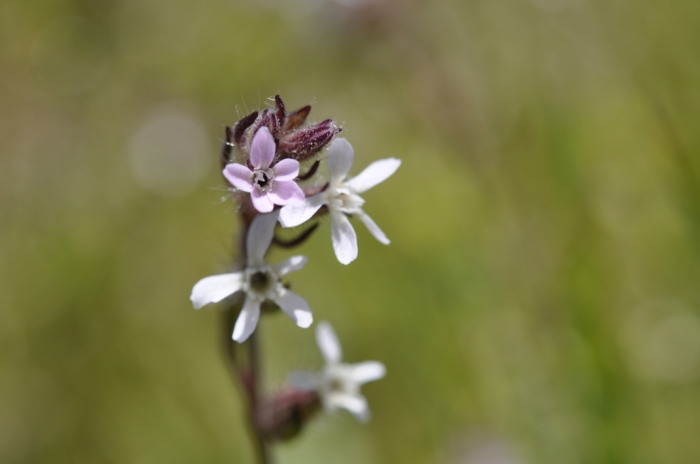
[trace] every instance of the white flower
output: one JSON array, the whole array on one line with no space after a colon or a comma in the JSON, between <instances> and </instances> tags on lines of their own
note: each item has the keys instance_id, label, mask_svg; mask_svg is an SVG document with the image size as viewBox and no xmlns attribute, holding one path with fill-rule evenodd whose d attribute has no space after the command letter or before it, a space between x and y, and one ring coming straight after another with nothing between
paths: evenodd
<instances>
[{"instance_id":1,"label":"white flower","mask_svg":"<svg viewBox=\"0 0 700 464\"><path fill-rule=\"evenodd\" d=\"M326 204L330 212L333 246L338 260L343 264L348 264L356 259L358 252L356 235L347 215L356 215L379 242L388 245L390 241L378 226L362 209L364 201L359 195L385 180L397 170L401 163L399 159L391 158L375 161L358 175L349 180L345 179L352 165L354 154L353 148L345 138L337 138L331 144L327 153L327 159L330 177L330 182L327 190L307 198L303 204L284 206L281 211L280 222L284 227L293 227L303 223L312 217L319 208Z\"/></svg>"},{"instance_id":2,"label":"white flower","mask_svg":"<svg viewBox=\"0 0 700 464\"><path fill-rule=\"evenodd\" d=\"M385 366L377 361L368 361L356 364L349 364L341 363L342 353L338 339L331 325L326 322L322 322L317 325L316 334L318 346L326 362L324 369L318 373L304 372L293 372L290 376L290 383L296 388L302 390L317 391L325 408L330 412L339 408L348 409L360 422L367 422L371 415L365 398L360 393L360 386L370 381L381 379L385 374Z\"/></svg>"},{"instance_id":3,"label":"white flower","mask_svg":"<svg viewBox=\"0 0 700 464\"><path fill-rule=\"evenodd\" d=\"M266 300L274 302L300 327L307 328L312 324L312 314L308 304L303 298L285 288L279 279L288 273L302 268L308 260L303 256L295 256L269 267L264 261L264 256L273 238L274 228L278 218L278 210L269 214L259 215L253 220L247 235L247 266L244 271L207 277L196 283L192 290L191 299L195 309L199 309L207 304L218 302L238 291L246 292L244 305L234 327L232 338L239 343L245 341L255 329L259 318L261 304Z\"/></svg>"}]
</instances>

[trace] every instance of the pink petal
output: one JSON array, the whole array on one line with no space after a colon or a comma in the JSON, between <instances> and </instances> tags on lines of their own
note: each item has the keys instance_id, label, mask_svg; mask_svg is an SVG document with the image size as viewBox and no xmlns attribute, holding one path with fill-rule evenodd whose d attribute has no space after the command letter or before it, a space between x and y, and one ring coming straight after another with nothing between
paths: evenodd
<instances>
[{"instance_id":1,"label":"pink petal","mask_svg":"<svg viewBox=\"0 0 700 464\"><path fill-rule=\"evenodd\" d=\"M252 202L257 211L261 213L268 213L272 211L274 206L273 201L269 197L267 192L263 192L257 189L252 189L251 196Z\"/></svg>"},{"instance_id":2,"label":"pink petal","mask_svg":"<svg viewBox=\"0 0 700 464\"><path fill-rule=\"evenodd\" d=\"M295 160L291 159L284 159L279 162L273 167L273 171L275 175L275 180L291 180L297 177L299 173L299 162Z\"/></svg>"},{"instance_id":3,"label":"pink petal","mask_svg":"<svg viewBox=\"0 0 700 464\"><path fill-rule=\"evenodd\" d=\"M273 203L280 205L299 204L304 202L305 196L302 189L293 181L278 181L276 178L271 190L268 193Z\"/></svg>"},{"instance_id":4,"label":"pink petal","mask_svg":"<svg viewBox=\"0 0 700 464\"><path fill-rule=\"evenodd\" d=\"M276 148L274 140L267 127L262 127L257 132L254 137L251 145L250 160L255 169L267 169L274 159Z\"/></svg>"},{"instance_id":5,"label":"pink petal","mask_svg":"<svg viewBox=\"0 0 700 464\"><path fill-rule=\"evenodd\" d=\"M253 188L252 179L253 173L248 167L236 163L228 164L223 170L224 177L236 188L245 192L250 192Z\"/></svg>"}]
</instances>

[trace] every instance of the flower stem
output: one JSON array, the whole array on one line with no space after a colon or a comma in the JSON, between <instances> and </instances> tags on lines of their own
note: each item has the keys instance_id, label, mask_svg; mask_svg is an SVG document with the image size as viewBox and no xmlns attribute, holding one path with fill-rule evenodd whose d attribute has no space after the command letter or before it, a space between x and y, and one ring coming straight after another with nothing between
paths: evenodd
<instances>
[{"instance_id":1,"label":"flower stem","mask_svg":"<svg viewBox=\"0 0 700 464\"><path fill-rule=\"evenodd\" d=\"M260 376L261 378L259 341L260 325L257 330L249 337L249 349L250 389L250 403L251 409L250 414L251 428L254 444L256 448L260 464L272 464L272 459L268 445L260 434L256 425L256 418L260 402L261 388Z\"/></svg>"}]
</instances>

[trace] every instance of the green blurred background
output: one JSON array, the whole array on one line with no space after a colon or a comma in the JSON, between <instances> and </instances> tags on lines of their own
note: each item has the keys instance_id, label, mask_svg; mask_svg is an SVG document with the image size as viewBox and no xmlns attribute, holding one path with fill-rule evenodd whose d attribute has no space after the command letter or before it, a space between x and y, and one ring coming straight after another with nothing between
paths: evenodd
<instances>
[{"instance_id":1,"label":"green blurred background","mask_svg":"<svg viewBox=\"0 0 700 464\"><path fill-rule=\"evenodd\" d=\"M388 377L364 388L375 418L363 427L345 413L319 417L299 439L275 448L278 463L442 463L451 464L696 463L700 461L700 7L698 0L439 0L266 0L2 0L0 12L0 463L250 463L253 457L238 393L221 358L219 309L192 310L188 296L197 279L227 270L238 228L235 206L228 200L217 166L223 129L279 92L291 109L313 102L311 121L334 117L356 150L355 173L375 159L398 156L404 162L397 174L365 195L366 209L393 241L388 248L377 243L358 222L360 259L345 268L333 258L328 221L300 251L311 258L305 269L290 276L295 289L309 300L317 319L333 322L349 363L375 358L387 364ZM282 315L262 321L266 389L282 386L289 370L321 367L312 330L299 330Z\"/></svg>"}]
</instances>

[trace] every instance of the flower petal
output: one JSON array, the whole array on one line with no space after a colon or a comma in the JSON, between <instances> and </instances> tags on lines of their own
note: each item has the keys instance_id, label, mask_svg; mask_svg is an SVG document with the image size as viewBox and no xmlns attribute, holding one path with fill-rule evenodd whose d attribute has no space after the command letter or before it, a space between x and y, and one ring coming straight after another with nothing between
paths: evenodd
<instances>
[{"instance_id":1,"label":"flower petal","mask_svg":"<svg viewBox=\"0 0 700 464\"><path fill-rule=\"evenodd\" d=\"M297 204L301 204L305 199L304 192L295 182L290 180L286 181L278 181L276 178L271 189L268 193L269 198L276 204L282 205Z\"/></svg>"},{"instance_id":2,"label":"flower petal","mask_svg":"<svg viewBox=\"0 0 700 464\"><path fill-rule=\"evenodd\" d=\"M267 192L263 192L257 189L252 189L251 196L252 202L256 210L261 213L268 213L272 211L274 207L274 203L269 197Z\"/></svg>"},{"instance_id":3,"label":"flower petal","mask_svg":"<svg viewBox=\"0 0 700 464\"><path fill-rule=\"evenodd\" d=\"M276 148L275 142L267 127L262 127L256 132L251 145L250 156L250 160L255 169L264 169L268 168L274 159Z\"/></svg>"},{"instance_id":4,"label":"flower petal","mask_svg":"<svg viewBox=\"0 0 700 464\"><path fill-rule=\"evenodd\" d=\"M204 278L197 282L193 287L190 298L195 309L199 309L205 305L211 303L216 303L238 291L242 288L244 279L242 273L231 273L227 274L216 275Z\"/></svg>"},{"instance_id":5,"label":"flower petal","mask_svg":"<svg viewBox=\"0 0 700 464\"><path fill-rule=\"evenodd\" d=\"M370 420L370 412L365 398L361 395L352 395L340 393L334 393L327 396L325 403L332 408L342 408L347 410L353 414L358 421L365 423Z\"/></svg>"},{"instance_id":6,"label":"flower petal","mask_svg":"<svg viewBox=\"0 0 700 464\"><path fill-rule=\"evenodd\" d=\"M276 165L272 168L274 173L276 181L283 180L291 180L297 177L299 173L300 166L298 161L293 159L284 159L275 164Z\"/></svg>"},{"instance_id":7,"label":"flower petal","mask_svg":"<svg viewBox=\"0 0 700 464\"><path fill-rule=\"evenodd\" d=\"M257 325L260 313L260 301L259 301L248 296L240 313L235 324L232 336L233 340L241 343L247 339L254 331Z\"/></svg>"},{"instance_id":8,"label":"flower petal","mask_svg":"<svg viewBox=\"0 0 700 464\"><path fill-rule=\"evenodd\" d=\"M272 267L274 271L278 277L282 277L290 272L296 271L302 269L308 260L305 256L298 255L289 258L274 265Z\"/></svg>"},{"instance_id":9,"label":"flower petal","mask_svg":"<svg viewBox=\"0 0 700 464\"><path fill-rule=\"evenodd\" d=\"M248 231L246 243L247 247L247 252L248 268L258 268L264 266L264 256L272 240L276 223L280 211L273 211L272 213L259 215L255 217Z\"/></svg>"},{"instance_id":10,"label":"flower petal","mask_svg":"<svg viewBox=\"0 0 700 464\"><path fill-rule=\"evenodd\" d=\"M331 210L331 226L333 247L337 258L342 264L348 264L357 258L358 251L356 234L347 216L343 213Z\"/></svg>"},{"instance_id":11,"label":"flower petal","mask_svg":"<svg viewBox=\"0 0 700 464\"><path fill-rule=\"evenodd\" d=\"M353 381L361 385L370 381L378 380L384 377L386 373L386 368L381 362L375 361L368 361L360 363L349 365L350 371L350 375Z\"/></svg>"},{"instance_id":12,"label":"flower petal","mask_svg":"<svg viewBox=\"0 0 700 464\"><path fill-rule=\"evenodd\" d=\"M366 213L362 212L358 214L359 218L367 228L372 235L381 243L385 245L389 245L390 241L384 233L372 219L366 214Z\"/></svg>"},{"instance_id":13,"label":"flower petal","mask_svg":"<svg viewBox=\"0 0 700 464\"><path fill-rule=\"evenodd\" d=\"M312 314L307 302L300 296L293 292L283 289L284 291L273 301L300 327L307 328L312 324L313 320Z\"/></svg>"},{"instance_id":14,"label":"flower petal","mask_svg":"<svg viewBox=\"0 0 700 464\"><path fill-rule=\"evenodd\" d=\"M337 138L332 141L327 152L327 162L332 184L335 182L341 182L347 175L352 165L354 156L354 151L350 143L345 138Z\"/></svg>"},{"instance_id":15,"label":"flower petal","mask_svg":"<svg viewBox=\"0 0 700 464\"><path fill-rule=\"evenodd\" d=\"M376 161L372 163L359 174L345 183L349 187L353 189L356 193L361 193L369 189L382 182L392 175L398 168L401 164L401 160L394 158L389 158Z\"/></svg>"},{"instance_id":16,"label":"flower petal","mask_svg":"<svg viewBox=\"0 0 700 464\"><path fill-rule=\"evenodd\" d=\"M316 340L322 355L327 364L339 364L342 358L342 349L334 330L329 322L323 321L318 324L316 330Z\"/></svg>"},{"instance_id":17,"label":"flower petal","mask_svg":"<svg viewBox=\"0 0 700 464\"><path fill-rule=\"evenodd\" d=\"M253 176L253 172L246 166L236 163L225 165L223 172L224 177L236 188L245 192L250 192L253 188L252 180Z\"/></svg>"},{"instance_id":18,"label":"flower petal","mask_svg":"<svg viewBox=\"0 0 700 464\"><path fill-rule=\"evenodd\" d=\"M317 373L310 372L304 371L294 371L290 373L288 379L289 383L295 388L299 390L308 391L313 391L317 390L320 384L319 377Z\"/></svg>"},{"instance_id":19,"label":"flower petal","mask_svg":"<svg viewBox=\"0 0 700 464\"><path fill-rule=\"evenodd\" d=\"M305 222L312 217L325 202L325 193L320 193L304 199L306 200L302 203L297 205L289 205L282 207L279 219L283 227L295 227Z\"/></svg>"}]
</instances>

